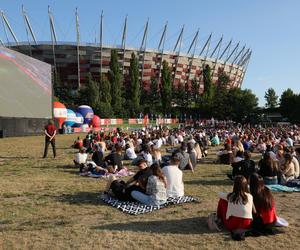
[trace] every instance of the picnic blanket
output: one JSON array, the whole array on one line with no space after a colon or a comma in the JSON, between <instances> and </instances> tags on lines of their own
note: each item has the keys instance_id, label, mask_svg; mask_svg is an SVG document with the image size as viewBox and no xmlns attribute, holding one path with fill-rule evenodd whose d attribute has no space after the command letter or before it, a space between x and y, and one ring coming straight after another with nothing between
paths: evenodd
<instances>
[{"instance_id":1,"label":"picnic blanket","mask_svg":"<svg viewBox=\"0 0 300 250\"><path fill-rule=\"evenodd\" d=\"M125 168L115 173L94 173L90 172L86 174L87 173L81 174L79 175L83 176L97 178L109 178L110 176L114 176L118 178L123 177L130 176L134 175L134 172L130 171L126 168Z\"/></svg>"},{"instance_id":2,"label":"picnic blanket","mask_svg":"<svg viewBox=\"0 0 300 250\"><path fill-rule=\"evenodd\" d=\"M183 197L170 198L169 197L167 201L164 205L158 206L151 206L142 204L138 202L121 201L116 199L112 197L106 197L102 198L103 201L109 205L110 205L121 210L122 212L127 213L131 215L138 215L152 212L171 205L175 205L185 203L194 202L198 201L197 199L191 196L181 196Z\"/></svg>"},{"instance_id":3,"label":"picnic blanket","mask_svg":"<svg viewBox=\"0 0 300 250\"><path fill-rule=\"evenodd\" d=\"M266 185L271 191L278 192L300 192L300 188L298 187L290 187L282 185L276 184L274 185Z\"/></svg>"}]
</instances>

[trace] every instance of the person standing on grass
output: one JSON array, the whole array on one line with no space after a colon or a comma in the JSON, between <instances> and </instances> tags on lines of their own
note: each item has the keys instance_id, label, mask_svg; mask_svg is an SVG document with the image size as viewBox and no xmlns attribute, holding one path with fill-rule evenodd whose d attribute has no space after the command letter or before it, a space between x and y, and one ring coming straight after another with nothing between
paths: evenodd
<instances>
[{"instance_id":1,"label":"person standing on grass","mask_svg":"<svg viewBox=\"0 0 300 250\"><path fill-rule=\"evenodd\" d=\"M45 132L45 145L43 158L46 158L47 156L49 144L51 143L52 149L53 149L53 153L54 159L56 156L55 138L57 129L55 125L54 126L54 122L51 118L50 120L49 118L48 123L45 127L44 134Z\"/></svg>"}]
</instances>

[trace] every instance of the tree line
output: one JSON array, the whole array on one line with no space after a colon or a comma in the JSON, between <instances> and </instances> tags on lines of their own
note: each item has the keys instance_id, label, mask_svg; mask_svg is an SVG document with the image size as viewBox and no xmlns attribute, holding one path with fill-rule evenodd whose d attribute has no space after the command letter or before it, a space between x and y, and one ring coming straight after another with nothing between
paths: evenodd
<instances>
[{"instance_id":1,"label":"tree line","mask_svg":"<svg viewBox=\"0 0 300 250\"><path fill-rule=\"evenodd\" d=\"M299 123L300 121L300 93L295 93L289 88L282 92L280 99L273 88L269 88L265 93L265 101L266 99L265 107L272 110L276 110L280 112L283 117L287 118L290 122L295 123Z\"/></svg>"},{"instance_id":2,"label":"tree line","mask_svg":"<svg viewBox=\"0 0 300 250\"><path fill-rule=\"evenodd\" d=\"M130 61L129 74L124 77L120 69L117 50L112 50L108 74L101 77L101 82L96 80L89 74L85 85L77 92L72 90L70 86L64 87L56 73L54 81L54 91L56 98L70 107L85 104L91 106L96 114L103 118L115 117L126 118L134 118L145 114L154 117L158 115L185 119L190 117L197 118L203 118L230 119L236 121L241 121L246 120L257 115L258 107L258 98L248 89L243 90L236 87L229 87L231 82L229 76L222 70L218 71L217 81L214 83L212 79L212 70L209 65L205 65L201 76L204 87L204 92L200 87L200 83L194 79L189 83L181 83L176 86L173 84L174 80L167 62L163 60L161 72L160 83L157 76L150 79L150 86L141 86L138 57L133 52ZM289 95L286 99L291 100Z\"/></svg>"}]
</instances>

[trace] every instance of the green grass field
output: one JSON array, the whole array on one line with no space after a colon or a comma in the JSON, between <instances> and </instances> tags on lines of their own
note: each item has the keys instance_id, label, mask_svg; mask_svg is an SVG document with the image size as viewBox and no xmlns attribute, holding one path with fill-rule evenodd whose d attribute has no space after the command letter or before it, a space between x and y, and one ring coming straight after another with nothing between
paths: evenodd
<instances>
[{"instance_id":1,"label":"green grass field","mask_svg":"<svg viewBox=\"0 0 300 250\"><path fill-rule=\"evenodd\" d=\"M205 163L199 164L194 175L190 172L184 172L185 192L198 198L200 202L170 207L148 214L137 216L126 215L118 210L104 204L100 199L100 192L105 186L105 180L88 178L78 176L78 170L71 167L75 150L70 147L77 135L58 135L57 139L58 157L53 160L51 148L47 159L41 159L45 139L41 136L0 139L0 249L102 249L106 248L119 249L241 249L298 249L300 242L300 232L298 228L300 224L300 193L283 193L275 194L277 205L278 214L289 221L290 227L282 230L286 233L267 237L247 238L245 242L236 242L232 241L228 232L215 233L208 230L206 224L206 216L215 210L218 202L217 193L221 191L231 191L232 183L226 178L226 174L232 167L213 164L215 152L211 149L209 157L205 159Z\"/></svg>"}]
</instances>

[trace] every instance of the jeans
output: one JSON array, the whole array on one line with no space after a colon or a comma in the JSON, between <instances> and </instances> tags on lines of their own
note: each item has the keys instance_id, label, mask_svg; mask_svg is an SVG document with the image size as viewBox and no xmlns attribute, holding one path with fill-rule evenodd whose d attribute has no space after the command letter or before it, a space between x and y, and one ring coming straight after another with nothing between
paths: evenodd
<instances>
[{"instance_id":1,"label":"jeans","mask_svg":"<svg viewBox=\"0 0 300 250\"><path fill-rule=\"evenodd\" d=\"M147 195L138 191L133 191L132 190L131 195L133 198L141 203L142 203L146 205L152 205L150 206L158 205L156 206L162 205L167 201L163 200L153 200L150 195Z\"/></svg>"},{"instance_id":2,"label":"jeans","mask_svg":"<svg viewBox=\"0 0 300 250\"><path fill-rule=\"evenodd\" d=\"M276 178L272 178L264 177L264 184L267 185L273 185L278 184L278 179Z\"/></svg>"}]
</instances>

